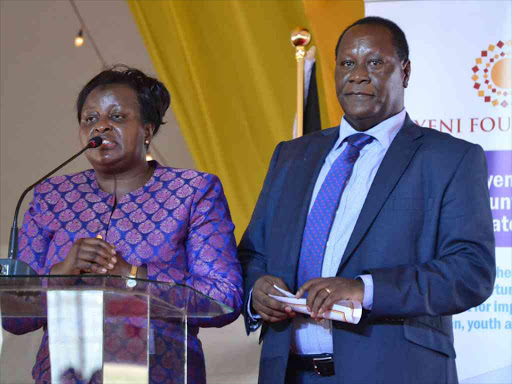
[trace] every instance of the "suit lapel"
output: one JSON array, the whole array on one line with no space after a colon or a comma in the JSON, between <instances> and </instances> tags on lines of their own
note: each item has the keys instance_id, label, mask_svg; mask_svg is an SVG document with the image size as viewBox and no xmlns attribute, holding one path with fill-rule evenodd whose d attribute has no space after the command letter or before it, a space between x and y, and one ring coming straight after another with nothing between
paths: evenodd
<instances>
[{"instance_id":1,"label":"suit lapel","mask_svg":"<svg viewBox=\"0 0 512 384\"><path fill-rule=\"evenodd\" d=\"M373 181L366 199L344 253L342 260L338 269L338 275L343 266L347 263L354 251L361 241L369 229L379 212L403 174L418 148L421 146L421 140L417 140L422 134L420 128L415 125L407 116L403 126L393 141L386 154L381 164Z\"/></svg>"},{"instance_id":2,"label":"suit lapel","mask_svg":"<svg viewBox=\"0 0 512 384\"><path fill-rule=\"evenodd\" d=\"M287 267L283 269L290 273L286 278L287 282L295 284L297 267L304 228L316 180L326 158L339 136L339 129L322 130L320 135L315 135L308 140L304 137L302 146L296 146L295 153L292 158L294 159L285 181L282 197L280 201L277 223L282 223L286 234L283 238L277 239L282 245L282 261Z\"/></svg>"}]
</instances>

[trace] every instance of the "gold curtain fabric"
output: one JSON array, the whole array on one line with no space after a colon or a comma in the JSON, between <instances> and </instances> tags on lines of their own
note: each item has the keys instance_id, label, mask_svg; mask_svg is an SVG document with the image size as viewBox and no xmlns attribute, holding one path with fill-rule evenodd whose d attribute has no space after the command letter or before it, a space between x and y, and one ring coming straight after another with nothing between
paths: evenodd
<instances>
[{"instance_id":1,"label":"gold curtain fabric","mask_svg":"<svg viewBox=\"0 0 512 384\"><path fill-rule=\"evenodd\" d=\"M335 56L335 47L340 34L346 27L364 16L364 1L314 0L304 0L305 13L312 27L311 33L315 36L318 55L317 67L322 75L318 85L320 94L322 127L325 128L334 126L339 124L343 112L337 100L334 82Z\"/></svg>"},{"instance_id":2,"label":"gold curtain fabric","mask_svg":"<svg viewBox=\"0 0 512 384\"><path fill-rule=\"evenodd\" d=\"M160 79L165 83L171 93L173 111L198 169L218 175L222 181L236 227L236 235L239 240L248 223L264 178L273 149L280 141L292 139L292 128L296 105L296 65L293 48L290 43L290 31L297 26L304 26L313 32L313 45L317 29L321 37L327 34L321 14L316 3L328 13L334 9L326 3L338 3L343 10L338 19L332 15L325 15L336 37L349 24L345 21L363 17L363 1L309 0L278 0L249 1L245 0L159 0L145 1L127 0ZM320 90L334 88L332 69L321 83ZM333 120L336 125L341 115L338 108L338 116L323 122L326 128ZM333 45L325 58L334 64ZM319 47L320 55L316 58L322 63L325 42ZM324 96L320 95L321 109L326 110ZM307 12L312 15L313 24L307 17ZM325 69L319 65L319 73Z\"/></svg>"}]
</instances>

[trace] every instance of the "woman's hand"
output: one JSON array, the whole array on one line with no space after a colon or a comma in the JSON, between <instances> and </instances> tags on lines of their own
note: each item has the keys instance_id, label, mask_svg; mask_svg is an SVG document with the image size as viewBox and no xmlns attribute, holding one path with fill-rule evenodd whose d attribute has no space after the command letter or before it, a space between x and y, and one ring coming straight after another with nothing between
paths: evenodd
<instances>
[{"instance_id":1,"label":"woman's hand","mask_svg":"<svg viewBox=\"0 0 512 384\"><path fill-rule=\"evenodd\" d=\"M130 274L132 265L125 261L122 257L118 257L114 267L114 268L108 271L108 274L112 275L121 276L127 277Z\"/></svg>"},{"instance_id":2,"label":"woman's hand","mask_svg":"<svg viewBox=\"0 0 512 384\"><path fill-rule=\"evenodd\" d=\"M121 258L116 257L116 252L114 247L110 244L99 238L80 238L73 245L64 261L55 265L51 269L50 274L55 275L78 275L83 272L89 273L102 274L113 271Z\"/></svg>"}]
</instances>

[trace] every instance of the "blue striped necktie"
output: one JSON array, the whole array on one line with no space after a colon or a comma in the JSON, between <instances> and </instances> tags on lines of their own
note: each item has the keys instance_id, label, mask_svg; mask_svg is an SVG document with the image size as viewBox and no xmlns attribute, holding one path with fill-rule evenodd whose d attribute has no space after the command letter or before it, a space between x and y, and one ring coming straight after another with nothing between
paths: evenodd
<instances>
[{"instance_id":1,"label":"blue striped necktie","mask_svg":"<svg viewBox=\"0 0 512 384\"><path fill-rule=\"evenodd\" d=\"M361 132L350 136L345 139L347 146L341 154L333 163L319 191L312 208L307 218L306 225L304 230L300 255L299 262L297 279L299 288L308 281L315 278L321 277L322 267L326 245L342 193L352 173L353 168L362 148L371 142L374 138Z\"/></svg>"}]
</instances>

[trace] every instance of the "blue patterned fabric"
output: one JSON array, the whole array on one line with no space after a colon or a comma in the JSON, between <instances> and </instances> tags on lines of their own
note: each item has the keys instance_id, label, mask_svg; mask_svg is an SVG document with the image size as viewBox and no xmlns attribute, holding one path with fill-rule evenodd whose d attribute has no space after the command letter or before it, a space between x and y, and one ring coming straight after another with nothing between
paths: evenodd
<instances>
[{"instance_id":1,"label":"blue patterned fabric","mask_svg":"<svg viewBox=\"0 0 512 384\"><path fill-rule=\"evenodd\" d=\"M205 383L205 367L201 345L197 336L199 326L218 327L231 323L239 316L242 302L242 281L240 264L237 259L233 225L221 183L216 176L192 170L163 167L154 162L155 170L150 180L142 187L120 198L114 207L115 197L100 189L93 170L51 178L37 186L20 231L18 257L29 265L40 275L48 274L53 265L63 262L76 239L100 235L109 243L114 245L119 256L132 265L147 265L148 279L187 285L212 298L234 309L234 313L211 320L205 319L188 324L188 383ZM176 324L156 320L152 325L155 335L155 354L150 355L150 383L174 383L179 365L172 355L184 336L176 336ZM9 324L9 331L20 335L43 326L45 332L33 371L33 376L37 383L46 383L51 381L46 323L25 320ZM133 350L121 340L120 336L105 340L105 348L112 359ZM70 374L68 383L81 382Z\"/></svg>"}]
</instances>

